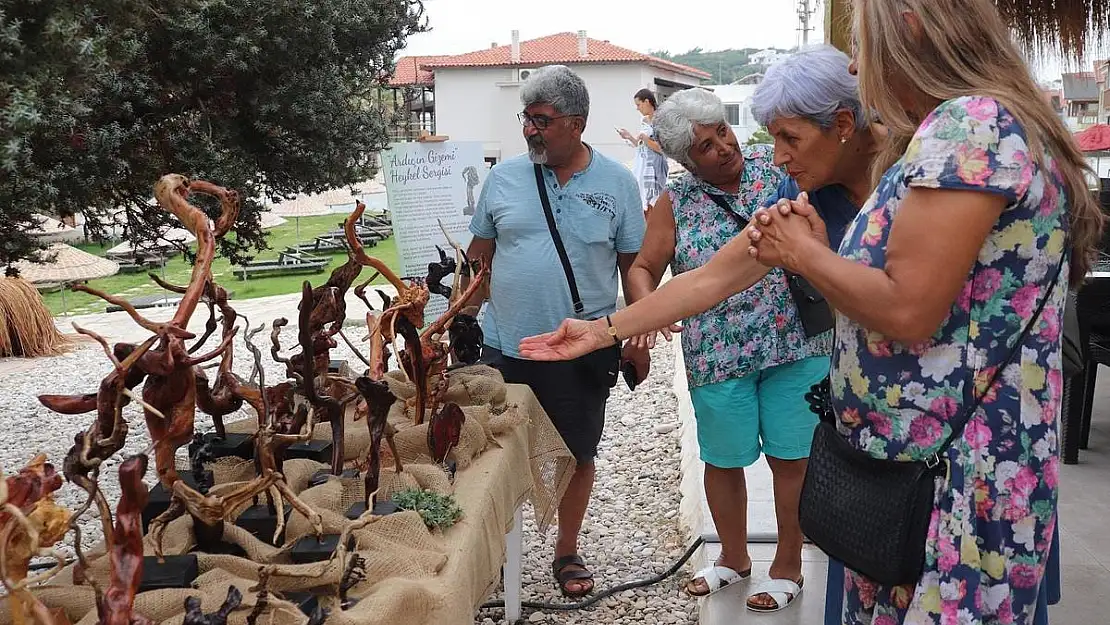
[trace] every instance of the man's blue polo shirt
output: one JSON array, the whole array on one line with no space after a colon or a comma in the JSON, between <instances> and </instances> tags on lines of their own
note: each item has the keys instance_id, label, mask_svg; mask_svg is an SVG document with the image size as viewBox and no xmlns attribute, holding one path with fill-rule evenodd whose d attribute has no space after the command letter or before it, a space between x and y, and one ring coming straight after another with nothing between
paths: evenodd
<instances>
[{"instance_id":1,"label":"man's blue polo shirt","mask_svg":"<svg viewBox=\"0 0 1110 625\"><path fill-rule=\"evenodd\" d=\"M569 288L548 228L537 187L532 163L526 154L506 160L492 168L484 184L470 227L473 236L497 242L491 269L490 301L481 324L486 344L511 357L518 357L521 338L554 330L566 317L575 317ZM556 224L570 260L584 308L583 318L595 318L615 312L618 284L617 253L638 253L644 236L645 222L636 181L628 168L592 149L590 164L560 187L552 170L542 168Z\"/></svg>"}]
</instances>

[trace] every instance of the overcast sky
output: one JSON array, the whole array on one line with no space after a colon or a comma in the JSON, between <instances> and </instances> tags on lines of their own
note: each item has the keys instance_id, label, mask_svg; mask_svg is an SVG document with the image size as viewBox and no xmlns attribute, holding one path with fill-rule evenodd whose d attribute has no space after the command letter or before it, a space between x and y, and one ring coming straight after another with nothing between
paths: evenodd
<instances>
[{"instance_id":1,"label":"overcast sky","mask_svg":"<svg viewBox=\"0 0 1110 625\"><path fill-rule=\"evenodd\" d=\"M523 0L423 0L432 30L411 38L403 54L421 55L456 54L487 48L491 43L510 44L512 30L519 30L522 41L559 32L585 30L590 37L642 52L658 50L680 53L698 47L708 50L735 48L795 47L800 41L797 0L562 0L547 2ZM1061 70L1058 60L1050 59L1034 66L1034 71L1042 78L1057 78ZM810 42L820 42L823 37L823 11L818 0L812 0L819 7L814 16Z\"/></svg>"}]
</instances>

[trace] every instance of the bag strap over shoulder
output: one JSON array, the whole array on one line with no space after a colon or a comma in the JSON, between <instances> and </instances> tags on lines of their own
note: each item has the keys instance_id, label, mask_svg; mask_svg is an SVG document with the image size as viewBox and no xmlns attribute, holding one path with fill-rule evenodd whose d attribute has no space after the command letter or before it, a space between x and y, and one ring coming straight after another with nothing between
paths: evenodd
<instances>
[{"instance_id":1,"label":"bag strap over shoulder","mask_svg":"<svg viewBox=\"0 0 1110 625\"><path fill-rule=\"evenodd\" d=\"M575 315L581 317L585 311L576 283L570 261L557 228L551 206L541 165L534 164L536 183L550 233L565 274L569 287L574 309Z\"/></svg>"},{"instance_id":2,"label":"bag strap over shoulder","mask_svg":"<svg viewBox=\"0 0 1110 625\"><path fill-rule=\"evenodd\" d=\"M930 469L940 464L940 457L961 434L967 424L981 405L986 394L1001 376L1002 373L1012 362L1039 319L1058 282L1068 257L1066 243L1065 250L1050 284L1034 313L1019 335L1016 342L1011 348L1007 356L994 371L984 390L960 416L949 422L951 433L938 449L925 460ZM967 383L974 386L974 378ZM970 393L974 393L973 387Z\"/></svg>"}]
</instances>

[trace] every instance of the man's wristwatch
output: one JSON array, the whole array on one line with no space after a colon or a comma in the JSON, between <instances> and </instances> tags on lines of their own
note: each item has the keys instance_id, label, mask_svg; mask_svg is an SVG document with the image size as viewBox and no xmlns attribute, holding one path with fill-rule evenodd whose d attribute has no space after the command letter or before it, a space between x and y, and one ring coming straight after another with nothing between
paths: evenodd
<instances>
[{"instance_id":1,"label":"man's wristwatch","mask_svg":"<svg viewBox=\"0 0 1110 625\"><path fill-rule=\"evenodd\" d=\"M621 345L621 341L617 334L617 331L613 325L610 316L606 315L605 319L608 325L607 332L613 339L615 344L619 346Z\"/></svg>"}]
</instances>

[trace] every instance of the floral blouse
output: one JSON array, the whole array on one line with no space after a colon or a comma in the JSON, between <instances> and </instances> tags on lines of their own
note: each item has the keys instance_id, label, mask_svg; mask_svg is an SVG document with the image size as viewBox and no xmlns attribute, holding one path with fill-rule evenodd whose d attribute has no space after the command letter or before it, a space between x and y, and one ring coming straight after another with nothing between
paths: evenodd
<instances>
[{"instance_id":1,"label":"floral blouse","mask_svg":"<svg viewBox=\"0 0 1110 625\"><path fill-rule=\"evenodd\" d=\"M831 332L807 340L782 271L776 268L757 284L708 310L684 321L681 337L688 380L691 387L713 384L812 356L827 355L831 347ZM676 246L671 268L675 275L702 266L722 247L742 231L742 226L711 198L710 194L724 198L745 221L775 194L786 173L773 164L773 151L770 145L742 146L744 162L739 197L727 194L687 173L668 187L675 217Z\"/></svg>"},{"instance_id":2,"label":"floral blouse","mask_svg":"<svg viewBox=\"0 0 1110 625\"><path fill-rule=\"evenodd\" d=\"M845 623L1030 623L1054 527L1059 465L1056 428L1062 400L1061 321L1068 279L1066 262L1055 289L1047 293L1065 250L1068 206L1062 180L1050 155L1039 165L1033 162L1023 128L1002 105L990 97L962 97L942 103L921 125L900 161L891 167L844 237L839 255L871 267L883 267L891 225L910 187L982 191L1000 195L1008 202L957 299L933 338L915 346L897 343L840 315L837 324L831 379L833 402L841 421L841 430L855 446L879 458L921 459L938 448L950 432L948 422L985 391L981 406L945 456L950 461L947 480L939 480L923 575L916 589L884 589L853 573L846 581ZM1049 298L1040 318L992 389L985 386L1044 297Z\"/></svg>"}]
</instances>

